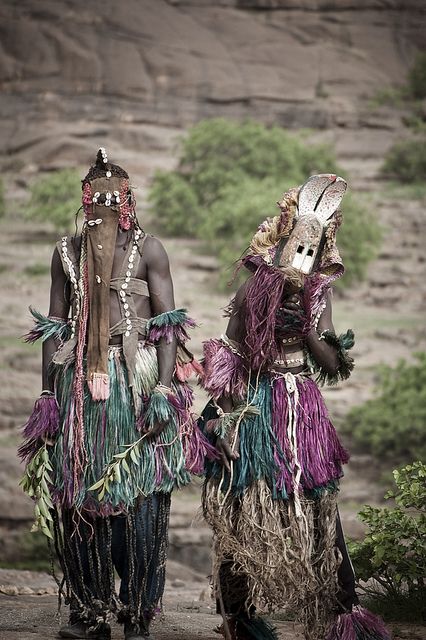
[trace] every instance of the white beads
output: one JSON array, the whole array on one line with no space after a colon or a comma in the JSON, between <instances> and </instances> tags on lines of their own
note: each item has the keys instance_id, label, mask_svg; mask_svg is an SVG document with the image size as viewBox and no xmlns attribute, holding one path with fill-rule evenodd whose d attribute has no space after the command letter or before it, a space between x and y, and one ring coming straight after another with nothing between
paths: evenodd
<instances>
[{"instance_id":1,"label":"white beads","mask_svg":"<svg viewBox=\"0 0 426 640\"><path fill-rule=\"evenodd\" d=\"M100 147L100 151L102 156L102 160L105 165L108 161L107 155L106 151L104 147Z\"/></svg>"},{"instance_id":2,"label":"white beads","mask_svg":"<svg viewBox=\"0 0 426 640\"><path fill-rule=\"evenodd\" d=\"M75 312L72 318L71 325L71 339L75 336L76 323L80 313L80 298L77 279L73 263L72 262L68 255L67 241L67 237L63 236L61 242L62 257L68 268L70 281L75 293Z\"/></svg>"},{"instance_id":3,"label":"white beads","mask_svg":"<svg viewBox=\"0 0 426 640\"><path fill-rule=\"evenodd\" d=\"M132 269L133 269L135 260L136 253L138 249L138 241L141 235L141 231L138 229L135 234L133 245L131 252L128 259L128 264L124 281L121 285L119 293L120 300L123 305L126 329L124 333L124 337L129 337L133 328L132 321L130 317L129 305L126 300L127 291L126 290L130 282ZM113 192L117 202L119 202L119 194L117 190Z\"/></svg>"}]
</instances>

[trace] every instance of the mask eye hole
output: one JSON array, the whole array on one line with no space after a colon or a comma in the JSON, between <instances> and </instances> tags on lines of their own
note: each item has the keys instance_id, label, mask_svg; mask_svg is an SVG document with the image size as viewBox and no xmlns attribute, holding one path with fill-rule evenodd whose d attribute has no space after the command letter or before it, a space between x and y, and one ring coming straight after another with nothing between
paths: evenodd
<instances>
[{"instance_id":1,"label":"mask eye hole","mask_svg":"<svg viewBox=\"0 0 426 640\"><path fill-rule=\"evenodd\" d=\"M308 249L307 255L308 257L312 257L314 252L313 253L313 249Z\"/></svg>"},{"instance_id":2,"label":"mask eye hole","mask_svg":"<svg viewBox=\"0 0 426 640\"><path fill-rule=\"evenodd\" d=\"M302 254L304 250L304 247L301 245L299 245L297 249L297 253L300 254Z\"/></svg>"}]
</instances>

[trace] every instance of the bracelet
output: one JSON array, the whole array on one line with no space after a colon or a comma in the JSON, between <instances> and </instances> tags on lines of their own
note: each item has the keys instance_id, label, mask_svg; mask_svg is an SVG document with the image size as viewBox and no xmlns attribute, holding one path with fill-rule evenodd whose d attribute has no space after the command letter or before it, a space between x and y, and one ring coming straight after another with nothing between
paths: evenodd
<instances>
[{"instance_id":1,"label":"bracelet","mask_svg":"<svg viewBox=\"0 0 426 640\"><path fill-rule=\"evenodd\" d=\"M55 395L54 391L47 389L43 390L42 390L40 394L40 397L44 397L53 396Z\"/></svg>"},{"instance_id":2,"label":"bracelet","mask_svg":"<svg viewBox=\"0 0 426 640\"><path fill-rule=\"evenodd\" d=\"M172 388L162 384L160 381L154 388L152 393L159 393L164 396L166 397L170 394L174 395L174 392Z\"/></svg>"}]
</instances>

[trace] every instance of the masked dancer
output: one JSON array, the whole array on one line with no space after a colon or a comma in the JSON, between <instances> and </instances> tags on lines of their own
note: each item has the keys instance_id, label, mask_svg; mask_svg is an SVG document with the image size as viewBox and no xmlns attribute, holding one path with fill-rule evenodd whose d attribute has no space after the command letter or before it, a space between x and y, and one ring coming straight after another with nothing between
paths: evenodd
<instances>
[{"instance_id":1,"label":"masked dancer","mask_svg":"<svg viewBox=\"0 0 426 640\"><path fill-rule=\"evenodd\" d=\"M208 462L203 497L203 512L214 533L213 585L223 623L219 630L228 640L271 640L278 637L272 626L255 612L274 611L290 612L303 623L305 640L384 640L389 638L381 620L359 605L352 566L347 552L337 509L337 493L343 465L349 459L331 422L317 383L333 384L348 377L354 365L348 351L355 344L352 330L338 337L332 324L331 285L345 271L334 240L342 217L338 207L346 189L346 181L334 175L312 176L302 187L289 190L279 203L280 214L261 223L241 263L252 273L229 305L229 322L225 336L204 343L204 387L212 398L203 414L202 426L219 453L221 460Z\"/></svg>"},{"instance_id":2,"label":"masked dancer","mask_svg":"<svg viewBox=\"0 0 426 640\"><path fill-rule=\"evenodd\" d=\"M149 624L161 605L164 584L171 489L187 484L191 473L201 473L208 444L194 422L191 412L192 394L185 381L195 364L184 345L188 328L195 325L183 309L175 309L168 258L160 241L144 232L136 218L134 196L126 171L109 161L103 147L82 183L84 220L81 236L61 238L52 257L52 279L49 316L32 311L36 324L27 337L27 341L43 340L43 390L25 427L20 454L27 464L22 486L35 501L36 527L46 534L57 553L64 578L58 583L71 609L69 622L59 630L64 638L110 638L110 617L114 616L124 623L125 640L150 637ZM114 568L121 579L119 594L115 589Z\"/></svg>"}]
</instances>

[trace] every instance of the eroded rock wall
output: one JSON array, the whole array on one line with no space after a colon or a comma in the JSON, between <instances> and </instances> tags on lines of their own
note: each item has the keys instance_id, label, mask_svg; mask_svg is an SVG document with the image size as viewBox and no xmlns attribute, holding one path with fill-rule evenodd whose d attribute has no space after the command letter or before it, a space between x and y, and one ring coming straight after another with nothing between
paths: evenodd
<instances>
[{"instance_id":1,"label":"eroded rock wall","mask_svg":"<svg viewBox=\"0 0 426 640\"><path fill-rule=\"evenodd\" d=\"M403 82L417 49L425 46L426 4L417 0L218 0L122 0L116 3L111 0L21 0L3 0L0 9L0 85L2 92L0 111L0 131L4 166L34 164L86 163L99 140L109 141L117 151L123 148L136 169L138 159L131 154L169 148L174 133L205 117L220 116L235 118L250 117L291 128L304 127L322 128L341 127L357 128L366 121L365 99L381 87Z\"/></svg>"}]
</instances>

